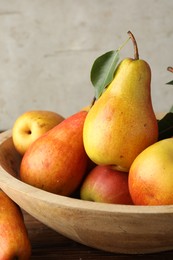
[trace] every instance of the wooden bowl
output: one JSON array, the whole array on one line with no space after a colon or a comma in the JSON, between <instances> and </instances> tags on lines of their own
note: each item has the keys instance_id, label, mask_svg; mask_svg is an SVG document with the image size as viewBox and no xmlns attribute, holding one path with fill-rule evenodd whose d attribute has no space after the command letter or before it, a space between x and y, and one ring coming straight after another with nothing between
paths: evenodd
<instances>
[{"instance_id":1,"label":"wooden bowl","mask_svg":"<svg viewBox=\"0 0 173 260\"><path fill-rule=\"evenodd\" d=\"M23 209L38 220L63 235L73 240L88 246L110 252L131 254L159 252L173 249L173 206L135 206L117 205L84 201L76 199L57 195L44 191L21 182L17 177L21 158L14 148L11 136L11 131L7 131L0 135L0 188L19 205Z\"/></svg>"}]
</instances>

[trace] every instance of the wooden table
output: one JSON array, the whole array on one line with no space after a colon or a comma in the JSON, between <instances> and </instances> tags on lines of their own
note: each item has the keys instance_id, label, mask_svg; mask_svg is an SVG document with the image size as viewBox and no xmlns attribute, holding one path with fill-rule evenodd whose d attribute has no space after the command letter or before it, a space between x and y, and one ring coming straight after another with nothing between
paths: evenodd
<instances>
[{"instance_id":1,"label":"wooden table","mask_svg":"<svg viewBox=\"0 0 173 260\"><path fill-rule=\"evenodd\" d=\"M91 248L88 247L75 242L61 235L38 221L24 211L23 212L25 222L29 235L32 246L32 255L31 260L73 260L111 260L115 259L124 260L130 260L138 258L141 259L149 259L156 260L163 259L161 260L168 259L173 259L173 251L170 251L161 253L145 255L131 255L115 254Z\"/></svg>"}]
</instances>

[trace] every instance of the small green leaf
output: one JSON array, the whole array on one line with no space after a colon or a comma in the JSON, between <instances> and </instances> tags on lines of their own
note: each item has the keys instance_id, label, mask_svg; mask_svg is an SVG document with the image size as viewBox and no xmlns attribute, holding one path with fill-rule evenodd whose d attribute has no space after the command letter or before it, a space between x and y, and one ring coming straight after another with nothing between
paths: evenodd
<instances>
[{"instance_id":1,"label":"small green leaf","mask_svg":"<svg viewBox=\"0 0 173 260\"><path fill-rule=\"evenodd\" d=\"M158 121L159 133L159 140L161 140L167 138L173 137L173 113L171 112L170 112L166 114L162 119Z\"/></svg>"},{"instance_id":2,"label":"small green leaf","mask_svg":"<svg viewBox=\"0 0 173 260\"><path fill-rule=\"evenodd\" d=\"M90 78L92 83L95 88L95 96L97 100L101 95L105 88L113 79L114 73L116 69L119 59L119 50L115 50L117 51L110 51L102 55L96 59L92 67L91 72Z\"/></svg>"},{"instance_id":3,"label":"small green leaf","mask_svg":"<svg viewBox=\"0 0 173 260\"><path fill-rule=\"evenodd\" d=\"M173 81L169 81L171 82L165 83L168 85L173 85Z\"/></svg>"}]
</instances>

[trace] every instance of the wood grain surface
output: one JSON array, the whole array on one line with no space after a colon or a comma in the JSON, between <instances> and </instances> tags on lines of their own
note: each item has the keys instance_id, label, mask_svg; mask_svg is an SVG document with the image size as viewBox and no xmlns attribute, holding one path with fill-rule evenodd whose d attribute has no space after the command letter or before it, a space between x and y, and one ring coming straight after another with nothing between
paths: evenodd
<instances>
[{"instance_id":1,"label":"wood grain surface","mask_svg":"<svg viewBox=\"0 0 173 260\"><path fill-rule=\"evenodd\" d=\"M111 253L91 248L75 242L61 235L55 231L46 226L34 218L24 211L23 210L24 219L28 232L32 247L32 255L31 260L63 260L61 259L68 260L110 260L117 259L121 260L144 259L160 260L169 259L173 259L173 251L168 251L160 253L151 254L147 254L131 255Z\"/></svg>"}]
</instances>

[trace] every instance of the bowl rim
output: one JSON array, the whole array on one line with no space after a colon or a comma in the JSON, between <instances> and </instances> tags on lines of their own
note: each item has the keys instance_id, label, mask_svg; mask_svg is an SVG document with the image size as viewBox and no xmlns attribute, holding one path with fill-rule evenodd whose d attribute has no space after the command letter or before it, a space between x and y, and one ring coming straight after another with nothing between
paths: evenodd
<instances>
[{"instance_id":1,"label":"bowl rim","mask_svg":"<svg viewBox=\"0 0 173 260\"><path fill-rule=\"evenodd\" d=\"M9 188L8 187L16 192L20 190L21 194L32 197L33 199L36 198L42 201L44 201L55 205L59 205L61 207L66 207L81 210L96 211L113 213L134 214L158 214L173 213L173 205L146 206L134 205L111 204L91 201L86 201L76 198L70 197L54 194L50 192L42 190L25 183L11 175L7 173L1 164L0 160L0 188L5 191ZM0 134L0 145L12 136L12 130L8 130Z\"/></svg>"}]
</instances>

